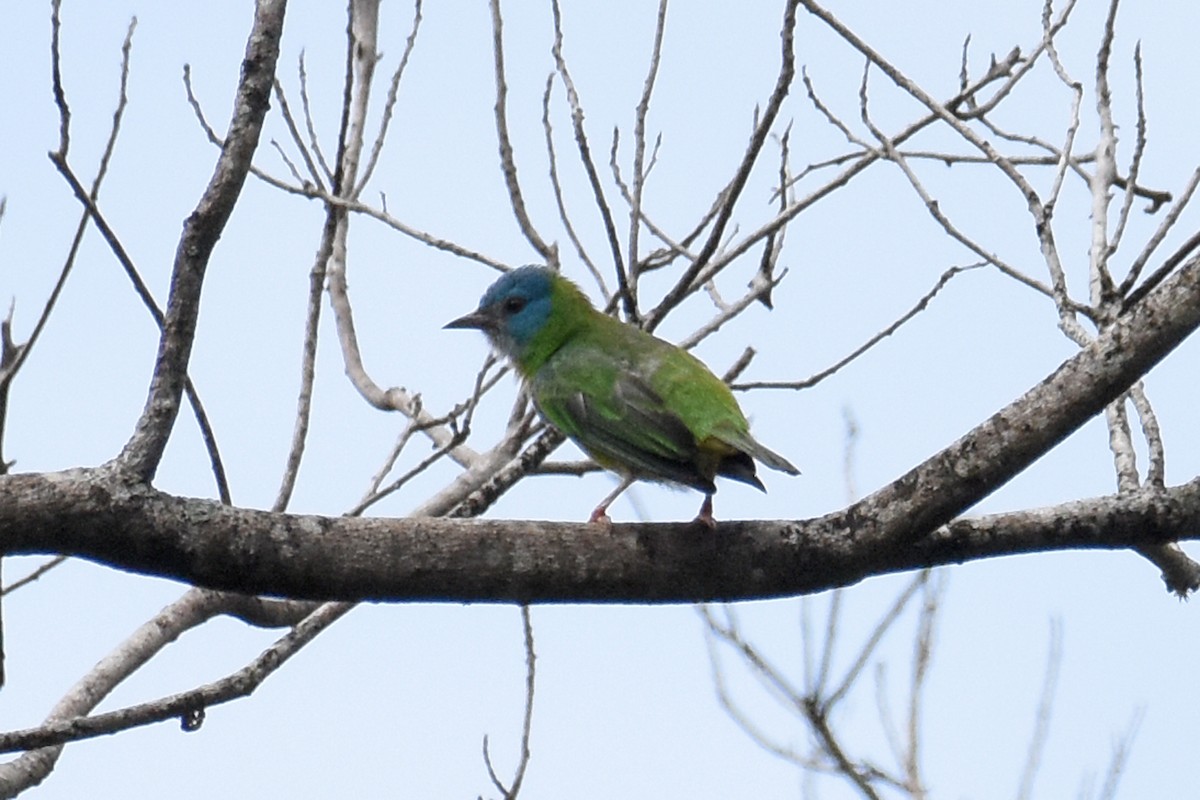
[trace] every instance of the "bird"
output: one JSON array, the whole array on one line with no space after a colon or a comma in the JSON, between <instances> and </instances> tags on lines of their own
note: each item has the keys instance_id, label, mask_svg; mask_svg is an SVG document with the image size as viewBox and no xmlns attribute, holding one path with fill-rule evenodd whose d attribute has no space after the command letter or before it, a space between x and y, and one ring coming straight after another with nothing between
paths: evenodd
<instances>
[{"instance_id":1,"label":"bird","mask_svg":"<svg viewBox=\"0 0 1200 800\"><path fill-rule=\"evenodd\" d=\"M705 494L696 522L714 527L712 498L717 476L727 477L767 491L756 473L755 461L793 476L800 471L782 456L762 445L750 434L748 422L729 387L692 354L637 327L597 310L577 284L544 266L532 265L509 270L485 291L476 310L447 323L444 328L482 330L494 348L508 358L518 372L542 418L575 442L599 465L620 475L620 484L593 510L589 522L612 524L606 512L611 503L637 479L689 487Z\"/></svg>"}]
</instances>

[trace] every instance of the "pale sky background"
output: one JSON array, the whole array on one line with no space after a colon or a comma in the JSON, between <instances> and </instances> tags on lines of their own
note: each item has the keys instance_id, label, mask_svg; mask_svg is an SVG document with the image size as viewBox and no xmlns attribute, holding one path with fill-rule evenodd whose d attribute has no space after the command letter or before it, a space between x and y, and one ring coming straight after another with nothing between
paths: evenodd
<instances>
[{"instance_id":1,"label":"pale sky background","mask_svg":"<svg viewBox=\"0 0 1200 800\"><path fill-rule=\"evenodd\" d=\"M517 755L525 675L519 612L508 605L365 605L334 626L248 699L214 708L196 734L167 723L70 746L35 798L122 797L494 797L479 750L484 734L506 780ZM1098 791L1114 743L1142 716L1120 797L1191 797L1200 711L1193 666L1200 658L1195 607L1167 595L1153 566L1133 554L1099 552L1012 557L950 569L925 707L924 758L935 798L1014 797L1024 761L1053 619L1061 623L1065 643L1055 710L1034 797L1076 797L1086 784ZM921 317L852 366L810 391L741 395L758 437L802 468L801 478L766 473L767 495L727 482L716 497L717 517L807 518L844 506L845 410L860 426L853 481L861 494L885 484L1010 401L1075 351L1056 329L1053 304L991 270L959 275ZM717 706L699 618L691 607L562 607L534 608L538 679L526 798L800 798L802 774L754 745ZM209 118L223 131L250 19L250 3L67 2L63 14L64 79L74 118L71 164L89 181L114 108L121 44L130 16L137 15L127 119L100 205L161 302L180 228L208 178L215 156L188 109L180 75L186 62ZM697 351L719 373L750 343L760 351L746 379L800 379L826 367L909 308L948 267L977 260L943 237L894 165L877 165L791 226L773 313L757 305ZM251 180L210 265L191 373L210 412L238 505L269 507L291 438L307 277L320 233L321 208ZM431 3L402 89L392 136L366 200L383 195L396 218L515 265L534 258L513 221L496 164L489 13L482 3ZM118 453L142 407L158 334L100 239L91 232L53 320L13 389L3 453L25 471L98 464ZM679 2L670 8L661 73L647 126L664 140L645 206L666 229L681 233L708 207L743 152L755 106L766 102L778 69L781 3ZM378 383L418 390L436 413L468 394L486 347L481 336L440 327L473 306L495 273L419 245L363 217L352 222L349 281L366 365ZM58 271L80 212L44 153L57 146L57 116L50 93L48 3L0 5L0 194L8 198L0 230L0 303L16 298L15 335L24 340ZM74 680L184 587L74 561L4 600L8 682L0 693L0 727L35 726ZM1177 194L1195 165L1198 6L1177 4L1121 9L1112 73L1124 173L1133 137L1132 48L1142 41L1150 138L1141 182ZM1030 50L1040 34L1040 3L835 4L834 12L939 99L954 95L965 36L974 76L1016 44ZM653 27L654 3L564 3L566 54L585 105L593 152L605 171L613 125L621 127L625 170ZM357 502L404 422L367 408L344 377L326 308L312 434L292 510L337 515ZM512 134L532 216L561 248L566 271L596 295L559 225L546 184L540 99L551 64L551 15L546 3L504 5ZM1040 280L1046 275L1021 197L986 168L921 164L922 176L960 226ZM189 688L240 668L278 635L223 619L186 635L103 703L105 711ZM342 3L292 4L278 73L298 110L297 58L303 50L321 134L331 155L339 112L345 25ZM1095 420L976 510L1024 508L1109 493L1116 487L1104 427ZM1198 344L1193 337L1145 381L1166 436L1168 481L1179 484L1200 472ZM795 51L824 100L865 137L856 106L863 61L802 10ZM528 480L488 512L495 518L583 519L611 486L610 478ZM1071 99L1044 63L996 117L1008 127L1062 141ZM1068 69L1087 85L1078 151L1096 141L1092 79L1105 5L1083 0L1059 46ZM800 682L799 601L740 605L747 631ZM193 421L182 414L156 485L182 495L215 496ZM780 118L791 121L795 168L847 151L844 139L813 111L798 80ZM1073 181L1057 212L1057 236L1077 296L1084 296L1089 223L1086 192ZM607 254L571 145L561 89L555 98L557 140L571 206L598 261ZM887 759L870 678L835 719L856 754ZM846 594L844 642L858 642L909 577L872 578ZM802 746L806 733L742 676L733 681L757 720L780 740ZM874 121L893 133L921 114L877 72L871 78ZM645 485L634 496L650 520L688 519L700 496ZM911 612L882 647L893 703L902 703L911 649ZM384 4L380 73L390 75L410 26L411 6ZM746 232L766 218L775 160L768 155L734 217ZM401 516L453 474L444 466L372 511ZM498 435L515 385L503 384L476 420L477 447ZM660 330L681 339L709 316L700 298ZM1146 217L1137 208L1130 223L1122 269L1162 216ZM757 261L755 254L723 279L726 296L735 296ZM822 799L857 796L839 781L811 783ZM256 163L282 177L287 169L265 141ZM6 559L5 582L23 575L42 559ZM1162 252L1196 229L1192 210ZM266 129L294 155L278 114ZM916 143L927 149L955 143L941 133ZM610 513L631 520L637 511L622 500Z\"/></svg>"}]
</instances>

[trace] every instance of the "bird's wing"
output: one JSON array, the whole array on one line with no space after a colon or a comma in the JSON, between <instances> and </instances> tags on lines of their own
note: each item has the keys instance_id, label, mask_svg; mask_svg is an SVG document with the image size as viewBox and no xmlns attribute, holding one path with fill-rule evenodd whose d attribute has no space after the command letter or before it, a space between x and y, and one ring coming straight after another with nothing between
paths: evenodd
<instances>
[{"instance_id":1,"label":"bird's wing","mask_svg":"<svg viewBox=\"0 0 1200 800\"><path fill-rule=\"evenodd\" d=\"M716 491L712 481L699 472L697 461L698 446L694 435L681 418L668 409L660 396L641 379L625 372L619 372L581 381L563 380L569 376L558 375L552 380L535 379L533 388L535 399L544 416L574 440L603 466L641 478L679 483L707 492ZM606 364L592 365L603 371ZM587 367L576 362L572 368Z\"/></svg>"}]
</instances>

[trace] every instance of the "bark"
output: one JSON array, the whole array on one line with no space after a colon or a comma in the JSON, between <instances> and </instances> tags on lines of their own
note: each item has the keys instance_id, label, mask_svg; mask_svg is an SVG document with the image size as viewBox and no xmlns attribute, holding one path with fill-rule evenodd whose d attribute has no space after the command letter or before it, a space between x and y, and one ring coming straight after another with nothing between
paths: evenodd
<instances>
[{"instance_id":1,"label":"bark","mask_svg":"<svg viewBox=\"0 0 1200 800\"><path fill-rule=\"evenodd\" d=\"M209 588L310 599L482 602L682 602L753 599L795 595L848 585L874 575L1003 555L1078 548L1116 549L1200 537L1200 478L1178 487L1085 500L1051 508L960 520L912 537L906 547L880 548L858 531L845 511L810 521L744 521L719 523L714 531L694 523L616 524L608 529L593 524L525 521L319 517L234 508L209 500L174 497L142 485L116 489L107 470L6 477L0 527L8 554L60 552L140 573L168 577Z\"/></svg>"}]
</instances>

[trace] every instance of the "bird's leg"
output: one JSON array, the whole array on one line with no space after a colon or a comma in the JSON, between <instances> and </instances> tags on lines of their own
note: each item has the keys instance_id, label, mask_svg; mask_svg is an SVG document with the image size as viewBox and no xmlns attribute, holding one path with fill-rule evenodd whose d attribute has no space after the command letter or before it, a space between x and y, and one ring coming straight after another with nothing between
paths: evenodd
<instances>
[{"instance_id":1,"label":"bird's leg","mask_svg":"<svg viewBox=\"0 0 1200 800\"><path fill-rule=\"evenodd\" d=\"M607 514L607 509L616 498L632 485L634 478L630 477L623 477L617 488L603 499L590 516L589 523L599 523L611 525L611 521Z\"/></svg>"},{"instance_id":2,"label":"bird's leg","mask_svg":"<svg viewBox=\"0 0 1200 800\"><path fill-rule=\"evenodd\" d=\"M706 494L703 502L695 521L709 528L715 528L716 524L713 514L713 503L711 494Z\"/></svg>"}]
</instances>

